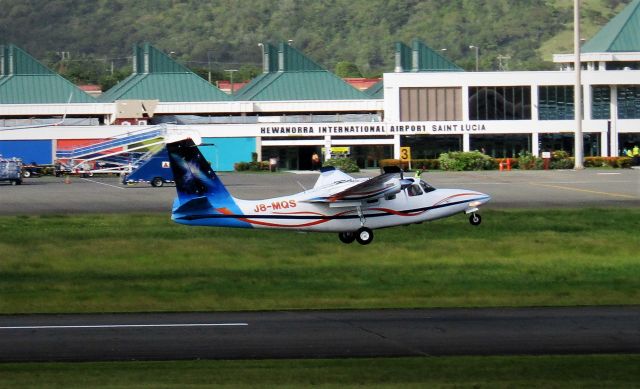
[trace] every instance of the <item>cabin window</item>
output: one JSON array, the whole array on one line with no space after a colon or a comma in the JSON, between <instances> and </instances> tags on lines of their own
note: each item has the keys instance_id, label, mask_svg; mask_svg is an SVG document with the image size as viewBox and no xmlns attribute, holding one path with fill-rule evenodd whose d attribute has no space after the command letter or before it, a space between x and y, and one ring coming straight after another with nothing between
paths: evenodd
<instances>
[{"instance_id":1,"label":"cabin window","mask_svg":"<svg viewBox=\"0 0 640 389\"><path fill-rule=\"evenodd\" d=\"M428 184L424 181L421 180L420 183L420 185L425 193L427 193L435 190L435 188Z\"/></svg>"},{"instance_id":2,"label":"cabin window","mask_svg":"<svg viewBox=\"0 0 640 389\"><path fill-rule=\"evenodd\" d=\"M423 192L419 185L418 184L414 184L407 188L407 192L409 196L418 196L423 194Z\"/></svg>"},{"instance_id":3,"label":"cabin window","mask_svg":"<svg viewBox=\"0 0 640 389\"><path fill-rule=\"evenodd\" d=\"M390 195L386 195L385 198L387 201L394 200L396 198L396 194L392 194Z\"/></svg>"}]
</instances>

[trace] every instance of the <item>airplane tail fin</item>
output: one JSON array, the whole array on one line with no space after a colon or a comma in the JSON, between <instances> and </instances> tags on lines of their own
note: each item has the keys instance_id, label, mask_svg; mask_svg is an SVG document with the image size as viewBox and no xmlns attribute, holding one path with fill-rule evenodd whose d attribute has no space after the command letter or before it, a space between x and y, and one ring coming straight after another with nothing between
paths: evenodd
<instances>
[{"instance_id":1,"label":"airplane tail fin","mask_svg":"<svg viewBox=\"0 0 640 389\"><path fill-rule=\"evenodd\" d=\"M235 200L215 173L206 159L191 138L166 144L178 196L174 203L172 213L174 220L182 222L226 213L241 214Z\"/></svg>"},{"instance_id":2,"label":"airplane tail fin","mask_svg":"<svg viewBox=\"0 0 640 389\"><path fill-rule=\"evenodd\" d=\"M192 139L187 139L167 144L167 148L171 167L179 199L183 202L196 198L205 196L214 200L223 200L231 197L231 195L215 173L206 159L195 144Z\"/></svg>"}]
</instances>

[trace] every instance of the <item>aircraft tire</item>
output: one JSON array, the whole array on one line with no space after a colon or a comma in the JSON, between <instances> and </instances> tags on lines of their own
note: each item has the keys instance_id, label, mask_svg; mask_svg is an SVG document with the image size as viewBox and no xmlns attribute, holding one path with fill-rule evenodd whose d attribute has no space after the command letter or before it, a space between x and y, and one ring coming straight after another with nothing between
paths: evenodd
<instances>
[{"instance_id":1,"label":"aircraft tire","mask_svg":"<svg viewBox=\"0 0 640 389\"><path fill-rule=\"evenodd\" d=\"M469 220L470 224L476 226L480 225L482 220L480 215L475 213L472 213L469 218Z\"/></svg>"},{"instance_id":2,"label":"aircraft tire","mask_svg":"<svg viewBox=\"0 0 640 389\"><path fill-rule=\"evenodd\" d=\"M349 244L354 242L356 238L356 234L353 232L340 232L338 235L341 242L346 243L344 244Z\"/></svg>"},{"instance_id":3,"label":"aircraft tire","mask_svg":"<svg viewBox=\"0 0 640 389\"><path fill-rule=\"evenodd\" d=\"M362 245L366 245L372 242L374 236L372 230L366 227L361 227L356 233L356 240Z\"/></svg>"},{"instance_id":4,"label":"aircraft tire","mask_svg":"<svg viewBox=\"0 0 640 389\"><path fill-rule=\"evenodd\" d=\"M31 177L31 172L29 170L25 170L24 172L23 170L23 176L24 178L28 178Z\"/></svg>"}]
</instances>

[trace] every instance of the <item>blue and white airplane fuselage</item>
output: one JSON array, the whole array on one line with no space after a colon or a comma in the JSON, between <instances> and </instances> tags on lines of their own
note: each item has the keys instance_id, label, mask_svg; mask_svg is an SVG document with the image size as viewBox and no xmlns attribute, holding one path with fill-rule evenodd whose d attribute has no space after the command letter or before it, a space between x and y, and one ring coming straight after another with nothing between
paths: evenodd
<instances>
[{"instance_id":1,"label":"blue and white airplane fuselage","mask_svg":"<svg viewBox=\"0 0 640 389\"><path fill-rule=\"evenodd\" d=\"M418 178L404 178L400 171L388 172L370 179L356 179L338 170L323 170L313 189L291 195L261 200L244 200L233 198L191 140L167 144L178 193L173 205L172 218L175 222L188 225L225 227L284 229L299 231L338 232L341 240L347 244L355 240L362 244L371 243L374 229L431 221L461 213L471 214L470 222L476 226L481 220L477 212L479 206L490 200L490 196L476 191L459 189L436 189Z\"/></svg>"}]
</instances>

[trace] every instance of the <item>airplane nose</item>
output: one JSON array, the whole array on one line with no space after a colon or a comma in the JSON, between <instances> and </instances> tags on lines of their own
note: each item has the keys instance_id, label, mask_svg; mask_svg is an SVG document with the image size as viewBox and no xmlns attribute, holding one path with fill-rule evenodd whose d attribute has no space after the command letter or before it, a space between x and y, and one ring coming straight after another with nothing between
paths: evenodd
<instances>
[{"instance_id":1,"label":"airplane nose","mask_svg":"<svg viewBox=\"0 0 640 389\"><path fill-rule=\"evenodd\" d=\"M474 208L486 203L487 202L491 199L491 196L487 194L482 193L478 193L479 196L473 201L469 203L469 207L470 207Z\"/></svg>"}]
</instances>

